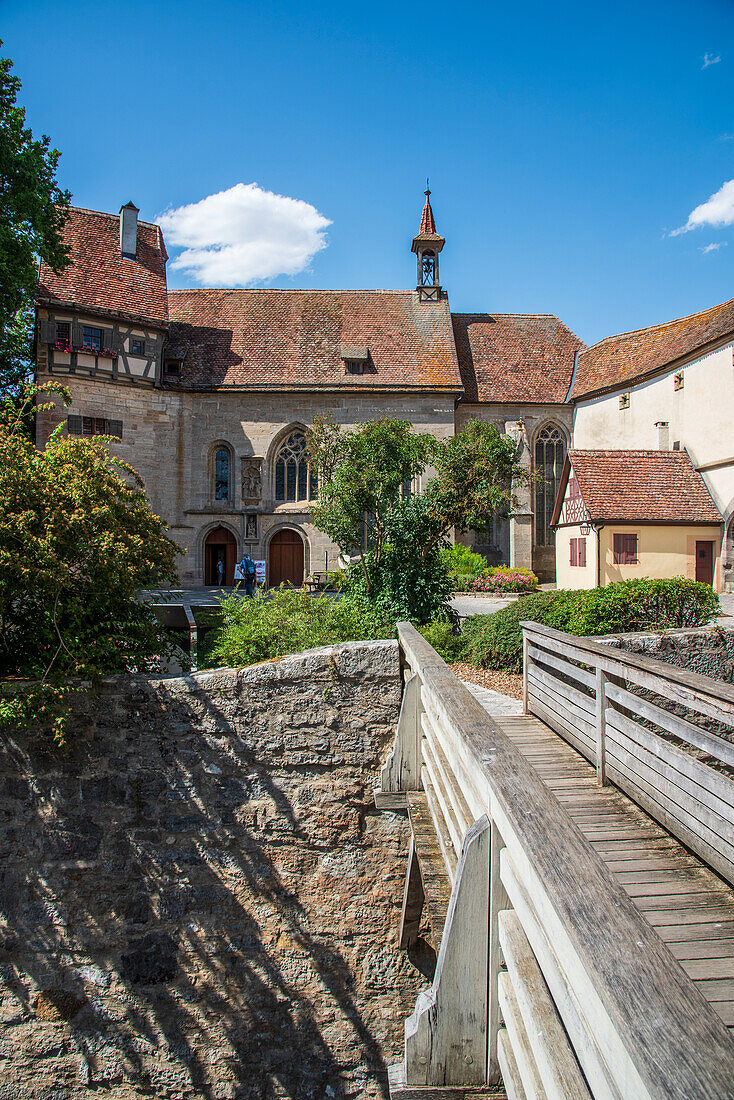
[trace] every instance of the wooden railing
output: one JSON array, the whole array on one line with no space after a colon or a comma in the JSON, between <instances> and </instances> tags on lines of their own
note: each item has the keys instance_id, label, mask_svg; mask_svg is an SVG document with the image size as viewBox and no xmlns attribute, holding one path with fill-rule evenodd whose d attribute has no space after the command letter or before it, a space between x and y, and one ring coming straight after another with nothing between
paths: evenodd
<instances>
[{"instance_id":1,"label":"wooden railing","mask_svg":"<svg viewBox=\"0 0 734 1100\"><path fill-rule=\"evenodd\" d=\"M400 641L409 672L394 750L381 772L380 794L388 799L403 791L425 792L452 888L432 989L419 995L414 1013L406 1023L402 1080L411 1085L478 1085L498 1082L501 1071L508 1097L688 1100L697 1096L715 1100L734 1097L734 1045L727 1030L542 781L470 692L457 680L422 636L408 624L399 624ZM530 676L527 700L535 698Z\"/></svg>"},{"instance_id":2,"label":"wooden railing","mask_svg":"<svg viewBox=\"0 0 734 1100\"><path fill-rule=\"evenodd\" d=\"M524 709L543 720L596 766L600 783L613 782L730 883L734 884L734 757L734 742L726 739L727 733L734 738L734 687L643 656L619 650L590 639L572 636L536 623L523 623L524 649Z\"/></svg>"}]
</instances>

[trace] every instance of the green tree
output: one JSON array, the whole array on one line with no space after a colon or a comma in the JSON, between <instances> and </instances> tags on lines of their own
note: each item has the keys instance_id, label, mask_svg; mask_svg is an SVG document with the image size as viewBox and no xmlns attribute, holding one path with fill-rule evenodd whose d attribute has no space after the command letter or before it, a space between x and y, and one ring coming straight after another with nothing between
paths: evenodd
<instances>
[{"instance_id":1,"label":"green tree","mask_svg":"<svg viewBox=\"0 0 734 1100\"><path fill-rule=\"evenodd\" d=\"M0 675L30 678L56 690L69 675L90 679L108 673L141 667L167 648L151 608L138 600L139 589L176 581L175 546L166 536L164 523L152 513L139 476L128 464L110 455L108 437L70 438L58 427L43 451L38 450L22 428L28 406L43 393L53 389L68 405L68 394L59 385L27 386L18 405L8 399L0 409ZM6 695L0 714L5 720L27 716L22 695L9 703ZM37 695L32 697L30 709L39 704Z\"/></svg>"},{"instance_id":2,"label":"green tree","mask_svg":"<svg viewBox=\"0 0 734 1100\"><path fill-rule=\"evenodd\" d=\"M494 426L473 420L462 433L443 441L413 432L409 422L385 419L369 422L353 432L344 432L330 420L316 420L309 442L312 461L319 472L319 499L312 511L313 522L337 544L342 552L359 555L359 576L349 571L349 586L372 599L390 606L393 613L422 622L432 618L445 604L451 585L439 552L447 543L452 532L462 533L470 527L486 527L497 513L510 511L514 502L513 486L526 477L518 462L518 446L510 437L501 435ZM410 481L432 467L435 471L422 494L409 492Z\"/></svg>"},{"instance_id":3,"label":"green tree","mask_svg":"<svg viewBox=\"0 0 734 1100\"><path fill-rule=\"evenodd\" d=\"M44 135L37 141L25 123L25 109L16 103L22 82L11 73L12 61L0 57L0 388L5 392L17 392L20 383L29 377L32 369L33 311L40 255L58 273L70 262L61 236L71 194L57 186L56 175L60 152L51 148L49 136Z\"/></svg>"}]
</instances>

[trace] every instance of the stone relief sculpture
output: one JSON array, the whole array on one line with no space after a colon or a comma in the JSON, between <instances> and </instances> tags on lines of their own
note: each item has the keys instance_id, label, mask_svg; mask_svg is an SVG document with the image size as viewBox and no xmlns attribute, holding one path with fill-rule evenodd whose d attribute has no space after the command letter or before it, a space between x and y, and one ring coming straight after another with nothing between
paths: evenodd
<instances>
[{"instance_id":1,"label":"stone relief sculpture","mask_svg":"<svg viewBox=\"0 0 734 1100\"><path fill-rule=\"evenodd\" d=\"M248 458L242 460L242 500L259 501L262 495L262 473L261 469L262 459L258 458Z\"/></svg>"}]
</instances>

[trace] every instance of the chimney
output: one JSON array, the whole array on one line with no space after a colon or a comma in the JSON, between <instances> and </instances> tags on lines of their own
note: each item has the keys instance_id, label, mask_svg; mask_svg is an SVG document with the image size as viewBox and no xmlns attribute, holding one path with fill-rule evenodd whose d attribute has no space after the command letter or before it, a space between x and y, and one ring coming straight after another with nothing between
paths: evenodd
<instances>
[{"instance_id":1,"label":"chimney","mask_svg":"<svg viewBox=\"0 0 734 1100\"><path fill-rule=\"evenodd\" d=\"M130 201L120 209L120 246L121 256L135 261L137 249L137 226L139 209Z\"/></svg>"},{"instance_id":2,"label":"chimney","mask_svg":"<svg viewBox=\"0 0 734 1100\"><path fill-rule=\"evenodd\" d=\"M663 451L667 451L670 449L669 428L669 423L661 421L655 424L658 435L658 450Z\"/></svg>"}]
</instances>

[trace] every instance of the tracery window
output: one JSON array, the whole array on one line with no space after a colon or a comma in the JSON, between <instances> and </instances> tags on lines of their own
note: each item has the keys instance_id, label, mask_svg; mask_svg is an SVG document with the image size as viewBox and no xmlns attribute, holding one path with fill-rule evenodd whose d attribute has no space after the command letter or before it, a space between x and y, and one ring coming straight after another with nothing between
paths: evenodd
<instances>
[{"instance_id":1,"label":"tracery window","mask_svg":"<svg viewBox=\"0 0 734 1100\"><path fill-rule=\"evenodd\" d=\"M298 429L287 436L280 445L275 460L275 501L280 502L294 502L314 499L319 491L316 471L311 469L305 434Z\"/></svg>"},{"instance_id":2,"label":"tracery window","mask_svg":"<svg viewBox=\"0 0 734 1100\"><path fill-rule=\"evenodd\" d=\"M214 491L215 500L225 502L229 501L229 454L226 449L220 448L215 452L214 473Z\"/></svg>"},{"instance_id":3,"label":"tracery window","mask_svg":"<svg viewBox=\"0 0 734 1100\"><path fill-rule=\"evenodd\" d=\"M535 442L535 471L537 478L535 485L535 541L537 545L553 545L554 537L550 525L566 452L566 442L562 433L556 428L549 425L540 430Z\"/></svg>"}]
</instances>

